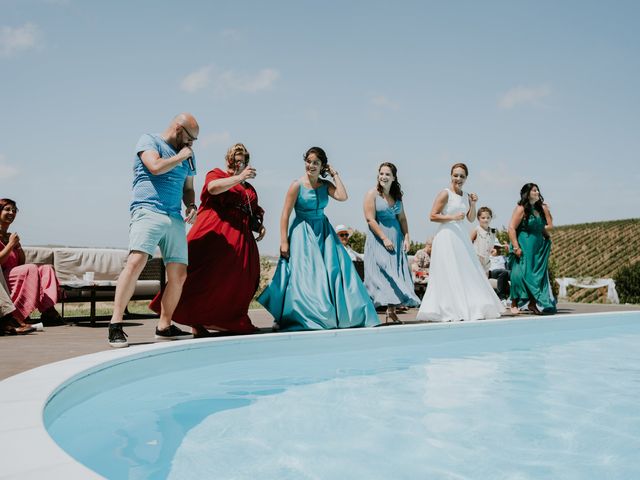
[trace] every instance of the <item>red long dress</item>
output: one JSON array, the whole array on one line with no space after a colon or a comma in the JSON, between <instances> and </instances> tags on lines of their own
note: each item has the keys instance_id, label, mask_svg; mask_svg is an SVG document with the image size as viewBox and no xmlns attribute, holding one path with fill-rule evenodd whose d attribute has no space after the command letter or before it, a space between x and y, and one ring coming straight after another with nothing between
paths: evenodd
<instances>
[{"instance_id":1,"label":"red long dress","mask_svg":"<svg viewBox=\"0 0 640 480\"><path fill-rule=\"evenodd\" d=\"M249 333L257 330L248 317L248 307L259 285L260 265L258 248L250 228L246 205L250 202L254 214L262 215L263 211L258 205L256 190L247 183L237 185L219 195L211 195L207 190L207 185L213 180L229 177L229 173L217 168L207 173L196 222L187 235L189 265L180 300L173 316L174 322L191 326L202 326L208 329L229 331L236 333ZM148 307L157 312L161 310L160 292Z\"/></svg>"}]
</instances>

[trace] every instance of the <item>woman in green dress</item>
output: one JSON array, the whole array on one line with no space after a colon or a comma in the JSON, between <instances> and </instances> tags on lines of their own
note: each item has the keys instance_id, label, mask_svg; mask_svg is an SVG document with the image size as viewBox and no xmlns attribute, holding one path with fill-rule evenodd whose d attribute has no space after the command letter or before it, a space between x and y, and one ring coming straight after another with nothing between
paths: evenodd
<instances>
[{"instance_id":1,"label":"woman in green dress","mask_svg":"<svg viewBox=\"0 0 640 480\"><path fill-rule=\"evenodd\" d=\"M548 231L553 227L553 220L548 206L544 201L538 186L533 183L527 183L522 187L520 194L521 198L512 215L508 231L511 244L511 252L509 260L511 272L511 284L510 288L512 305L511 312L518 315L521 307L528 306L529 310L535 314L556 313L556 302L550 286L548 272L548 262L551 249L551 241Z\"/></svg>"}]
</instances>

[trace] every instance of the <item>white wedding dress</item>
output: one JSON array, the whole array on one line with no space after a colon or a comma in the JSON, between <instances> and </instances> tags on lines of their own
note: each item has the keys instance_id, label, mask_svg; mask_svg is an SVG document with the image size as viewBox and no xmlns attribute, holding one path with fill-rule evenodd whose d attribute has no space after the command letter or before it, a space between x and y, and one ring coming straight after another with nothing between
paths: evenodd
<instances>
[{"instance_id":1,"label":"white wedding dress","mask_svg":"<svg viewBox=\"0 0 640 480\"><path fill-rule=\"evenodd\" d=\"M492 288L470 240L470 233L466 225L466 219L441 224L433 240L428 284L416 320L441 322L498 318L505 309ZM448 197L447 203L441 213L447 215L462 213L466 214L469 208L467 194L459 195L447 188Z\"/></svg>"}]
</instances>

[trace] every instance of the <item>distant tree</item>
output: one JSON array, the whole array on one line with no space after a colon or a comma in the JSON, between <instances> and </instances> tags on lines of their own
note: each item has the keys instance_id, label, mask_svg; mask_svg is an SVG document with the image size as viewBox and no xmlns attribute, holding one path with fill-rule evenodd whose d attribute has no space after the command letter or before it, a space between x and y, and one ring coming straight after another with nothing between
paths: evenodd
<instances>
[{"instance_id":1,"label":"distant tree","mask_svg":"<svg viewBox=\"0 0 640 480\"><path fill-rule=\"evenodd\" d=\"M619 269L615 275L614 278L616 289L619 295L621 303L640 304L640 262L633 263L635 264L625 266Z\"/></svg>"},{"instance_id":2,"label":"distant tree","mask_svg":"<svg viewBox=\"0 0 640 480\"><path fill-rule=\"evenodd\" d=\"M364 248L366 237L365 233L355 230L349 239L348 243L354 251L360 253L364 253Z\"/></svg>"},{"instance_id":3,"label":"distant tree","mask_svg":"<svg viewBox=\"0 0 640 480\"><path fill-rule=\"evenodd\" d=\"M496 238L500 244L509 244L509 238L507 230L503 230L497 230L496 233Z\"/></svg>"},{"instance_id":4,"label":"distant tree","mask_svg":"<svg viewBox=\"0 0 640 480\"><path fill-rule=\"evenodd\" d=\"M409 251L406 253L409 255L415 255L417 251L423 249L426 243L422 243L416 242L411 241Z\"/></svg>"}]
</instances>

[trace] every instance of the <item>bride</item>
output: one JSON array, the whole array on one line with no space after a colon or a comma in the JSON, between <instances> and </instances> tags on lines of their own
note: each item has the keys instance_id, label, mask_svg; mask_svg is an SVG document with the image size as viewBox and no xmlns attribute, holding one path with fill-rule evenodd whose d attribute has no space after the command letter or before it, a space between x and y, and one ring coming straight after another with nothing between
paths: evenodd
<instances>
[{"instance_id":1,"label":"bride","mask_svg":"<svg viewBox=\"0 0 640 480\"><path fill-rule=\"evenodd\" d=\"M465 217L471 222L475 219L477 195L473 193L465 194L462 189L468 175L468 168L463 162L452 165L450 186L437 194L430 215L430 220L441 224L433 240L429 282L417 316L417 320L442 322L498 318L505 309L493 290L473 248L465 221Z\"/></svg>"}]
</instances>

